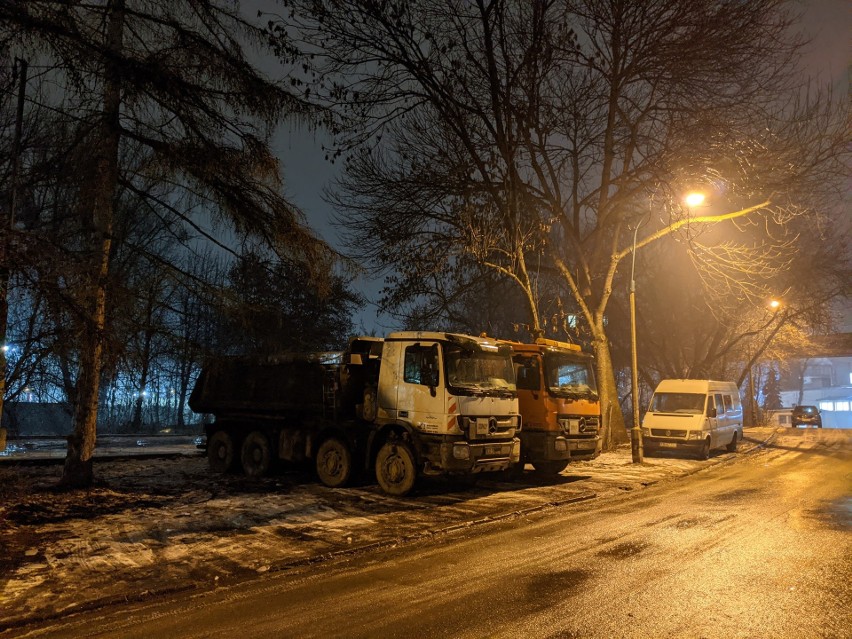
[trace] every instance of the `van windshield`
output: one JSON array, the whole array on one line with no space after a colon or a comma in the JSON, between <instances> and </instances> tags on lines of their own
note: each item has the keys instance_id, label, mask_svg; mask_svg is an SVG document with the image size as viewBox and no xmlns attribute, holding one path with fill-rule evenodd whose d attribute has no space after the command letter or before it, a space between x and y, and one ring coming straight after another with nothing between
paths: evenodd
<instances>
[{"instance_id":1,"label":"van windshield","mask_svg":"<svg viewBox=\"0 0 852 639\"><path fill-rule=\"evenodd\" d=\"M652 400L651 411L661 413L676 413L703 414L706 395L695 393L655 393Z\"/></svg>"}]
</instances>

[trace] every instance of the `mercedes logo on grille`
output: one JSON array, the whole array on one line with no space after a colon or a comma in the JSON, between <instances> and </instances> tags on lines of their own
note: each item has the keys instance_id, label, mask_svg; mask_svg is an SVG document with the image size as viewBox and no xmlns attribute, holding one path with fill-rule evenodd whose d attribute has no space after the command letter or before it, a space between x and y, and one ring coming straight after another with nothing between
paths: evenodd
<instances>
[{"instance_id":1,"label":"mercedes logo on grille","mask_svg":"<svg viewBox=\"0 0 852 639\"><path fill-rule=\"evenodd\" d=\"M489 420L489 433L493 434L497 432L497 421L495 417L491 417Z\"/></svg>"}]
</instances>

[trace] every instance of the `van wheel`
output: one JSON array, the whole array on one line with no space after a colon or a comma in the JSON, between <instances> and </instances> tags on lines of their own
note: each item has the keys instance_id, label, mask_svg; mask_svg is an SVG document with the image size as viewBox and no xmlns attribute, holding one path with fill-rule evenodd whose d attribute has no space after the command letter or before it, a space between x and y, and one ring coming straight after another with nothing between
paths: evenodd
<instances>
[{"instance_id":1,"label":"van wheel","mask_svg":"<svg viewBox=\"0 0 852 639\"><path fill-rule=\"evenodd\" d=\"M271 467L272 461L271 449L268 438L261 431L253 431L244 440L241 450L241 459L245 475L252 477L259 477L268 473Z\"/></svg>"},{"instance_id":2,"label":"van wheel","mask_svg":"<svg viewBox=\"0 0 852 639\"><path fill-rule=\"evenodd\" d=\"M736 452L738 445L738 435L737 431L734 431L732 440L731 441L726 448L728 452Z\"/></svg>"},{"instance_id":3,"label":"van wheel","mask_svg":"<svg viewBox=\"0 0 852 639\"><path fill-rule=\"evenodd\" d=\"M209 439L207 445L207 453L209 466L212 471L218 473L226 473L235 469L235 444L233 439L227 431L221 430L217 430Z\"/></svg>"},{"instance_id":4,"label":"van wheel","mask_svg":"<svg viewBox=\"0 0 852 639\"><path fill-rule=\"evenodd\" d=\"M557 475L567 468L569 462L566 460L558 460L554 461L541 461L533 462L534 469L537 474L550 476Z\"/></svg>"},{"instance_id":5,"label":"van wheel","mask_svg":"<svg viewBox=\"0 0 852 639\"><path fill-rule=\"evenodd\" d=\"M704 442L704 443L699 453L698 459L703 461L704 460L708 460L710 456L710 440L708 437Z\"/></svg>"},{"instance_id":6,"label":"van wheel","mask_svg":"<svg viewBox=\"0 0 852 639\"><path fill-rule=\"evenodd\" d=\"M321 444L316 455L316 472L321 482L328 487L338 487L346 485L349 481L352 471L352 454L347 445L336 437L330 437Z\"/></svg>"},{"instance_id":7,"label":"van wheel","mask_svg":"<svg viewBox=\"0 0 852 639\"><path fill-rule=\"evenodd\" d=\"M387 494L400 497L408 494L413 488L417 474L414 454L409 445L401 441L392 440L384 443L378 452L375 464L375 471L377 480L382 490Z\"/></svg>"}]
</instances>

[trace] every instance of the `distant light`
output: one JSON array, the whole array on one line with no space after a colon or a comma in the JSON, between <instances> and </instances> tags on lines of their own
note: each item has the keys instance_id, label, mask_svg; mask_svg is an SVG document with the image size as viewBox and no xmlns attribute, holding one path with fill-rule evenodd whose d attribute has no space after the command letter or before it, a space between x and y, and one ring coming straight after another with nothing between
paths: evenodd
<instances>
[{"instance_id":1,"label":"distant light","mask_svg":"<svg viewBox=\"0 0 852 639\"><path fill-rule=\"evenodd\" d=\"M778 309L781 305L780 301L776 300L772 299L769 304L770 308L774 309Z\"/></svg>"},{"instance_id":2,"label":"distant light","mask_svg":"<svg viewBox=\"0 0 852 639\"><path fill-rule=\"evenodd\" d=\"M2 347L2 351L5 353L6 353L10 350L10 346L6 344L5 343Z\"/></svg>"},{"instance_id":3,"label":"distant light","mask_svg":"<svg viewBox=\"0 0 852 639\"><path fill-rule=\"evenodd\" d=\"M685 201L688 206L692 207L699 206L704 203L705 199L705 194L698 192L692 192L685 197Z\"/></svg>"}]
</instances>

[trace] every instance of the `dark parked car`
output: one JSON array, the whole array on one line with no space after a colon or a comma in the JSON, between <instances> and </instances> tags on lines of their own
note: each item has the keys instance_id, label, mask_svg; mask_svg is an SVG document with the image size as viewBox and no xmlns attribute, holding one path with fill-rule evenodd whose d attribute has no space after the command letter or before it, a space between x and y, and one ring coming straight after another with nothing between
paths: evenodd
<instances>
[{"instance_id":1,"label":"dark parked car","mask_svg":"<svg viewBox=\"0 0 852 639\"><path fill-rule=\"evenodd\" d=\"M793 408L792 413L791 424L793 428L800 426L817 427L822 429L822 422L820 412L816 406L800 405Z\"/></svg>"}]
</instances>

